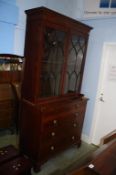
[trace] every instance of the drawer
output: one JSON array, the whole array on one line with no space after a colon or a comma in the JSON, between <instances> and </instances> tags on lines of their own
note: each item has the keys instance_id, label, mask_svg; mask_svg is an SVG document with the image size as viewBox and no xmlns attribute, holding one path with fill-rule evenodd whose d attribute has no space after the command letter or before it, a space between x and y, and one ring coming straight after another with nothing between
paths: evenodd
<instances>
[{"instance_id":1,"label":"drawer","mask_svg":"<svg viewBox=\"0 0 116 175\"><path fill-rule=\"evenodd\" d=\"M78 114L85 113L86 105L86 103L85 103L79 102L81 103L74 104L73 107L72 111L75 113L80 113Z\"/></svg>"},{"instance_id":2,"label":"drawer","mask_svg":"<svg viewBox=\"0 0 116 175\"><path fill-rule=\"evenodd\" d=\"M53 139L48 142L46 142L42 141L41 145L41 149L42 151L47 150L51 151L55 150L55 148L62 147L67 145L67 146L77 143L79 138L78 135L79 134L71 134L73 135L68 135L64 137L63 136L59 137L56 138L58 139L54 139L53 141ZM50 148L53 146L54 148Z\"/></svg>"},{"instance_id":3,"label":"drawer","mask_svg":"<svg viewBox=\"0 0 116 175\"><path fill-rule=\"evenodd\" d=\"M79 134L78 130L74 129L72 130L70 130L70 133L67 129L66 133L64 130L62 134L54 131L54 132L49 133L47 137L47 134L45 137L45 134L42 138L42 142L43 148L45 145L45 147L52 144L54 145L61 144L61 145L64 144L65 141L66 145L68 144L68 145L73 143L76 142L77 139L79 135Z\"/></svg>"},{"instance_id":4,"label":"drawer","mask_svg":"<svg viewBox=\"0 0 116 175\"><path fill-rule=\"evenodd\" d=\"M71 112L72 111L72 107L67 105L63 106L59 105L61 106L56 105L58 106L51 106L47 107L49 106L45 107L47 106L41 108L42 114L47 116L51 115L55 115L60 114L68 110L68 112Z\"/></svg>"},{"instance_id":5,"label":"drawer","mask_svg":"<svg viewBox=\"0 0 116 175\"><path fill-rule=\"evenodd\" d=\"M43 125L43 126L42 130L45 131L45 130L49 131L47 130L58 129L56 128L62 129L66 127L72 126L77 127L77 126L79 122L79 113L73 113L75 114L71 113L66 113L65 111L65 114L58 114L55 116L45 117L47 118L43 117L43 123L42 121Z\"/></svg>"},{"instance_id":6,"label":"drawer","mask_svg":"<svg viewBox=\"0 0 116 175\"><path fill-rule=\"evenodd\" d=\"M51 142L45 142L47 143L43 142L41 144L40 152L40 156L43 160L46 156L47 158L59 152L64 149L68 148L69 147L72 145L74 145L78 144L79 140L78 134L76 135L77 134L68 136L67 134L67 137L63 138L65 137L57 138L57 140L51 140Z\"/></svg>"},{"instance_id":7,"label":"drawer","mask_svg":"<svg viewBox=\"0 0 116 175\"><path fill-rule=\"evenodd\" d=\"M57 139L60 140L61 138L65 138L64 139L69 136L77 135L79 131L79 128L78 127L70 126L65 126L61 128L62 127L60 127L56 129L48 130L44 130L43 135L42 133L42 138L43 142L47 142L48 144L49 140L51 142L52 141L56 141Z\"/></svg>"},{"instance_id":8,"label":"drawer","mask_svg":"<svg viewBox=\"0 0 116 175\"><path fill-rule=\"evenodd\" d=\"M42 132L42 136L43 142L51 142L51 140L56 142L56 140L60 141L61 138L66 139L68 136L77 135L79 131L80 126L79 122L78 117L75 117L77 116L73 114L69 115L71 116L63 117L60 119L55 120L51 121L48 122L43 124Z\"/></svg>"},{"instance_id":9,"label":"drawer","mask_svg":"<svg viewBox=\"0 0 116 175\"><path fill-rule=\"evenodd\" d=\"M86 101L82 100L79 100L81 101L71 103L71 102L66 103L64 104L65 103L61 104L63 103L60 104L44 105L40 107L40 111L41 111L43 115L56 115L58 113L63 113L67 111L68 112L73 112L73 113L81 111L79 112L81 112L85 110L86 105Z\"/></svg>"}]
</instances>

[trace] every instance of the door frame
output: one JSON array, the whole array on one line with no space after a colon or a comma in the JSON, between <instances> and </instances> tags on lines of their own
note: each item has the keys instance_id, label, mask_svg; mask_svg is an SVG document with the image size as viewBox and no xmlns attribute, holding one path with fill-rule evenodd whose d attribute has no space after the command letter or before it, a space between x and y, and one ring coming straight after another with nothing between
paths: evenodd
<instances>
[{"instance_id":1,"label":"door frame","mask_svg":"<svg viewBox=\"0 0 116 175\"><path fill-rule=\"evenodd\" d=\"M95 136L96 132L97 124L99 120L100 114L99 116L100 110L100 106L101 106L99 102L100 94L102 93L101 90L102 85L104 76L105 66L107 62L107 60L105 60L105 56L107 52L106 49L108 46L112 45L116 45L116 42L104 42L101 56L101 63L99 76L98 80L98 84L96 96L95 101L93 116L93 118L91 126L90 135L89 139L90 143L92 143L96 145L100 145L99 144L96 140Z\"/></svg>"}]
</instances>

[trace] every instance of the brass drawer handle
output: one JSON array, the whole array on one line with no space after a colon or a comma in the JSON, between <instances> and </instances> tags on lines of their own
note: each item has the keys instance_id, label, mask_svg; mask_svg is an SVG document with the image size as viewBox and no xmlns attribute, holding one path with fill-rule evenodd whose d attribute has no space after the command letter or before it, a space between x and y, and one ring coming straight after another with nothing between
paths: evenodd
<instances>
[{"instance_id":1,"label":"brass drawer handle","mask_svg":"<svg viewBox=\"0 0 116 175\"><path fill-rule=\"evenodd\" d=\"M72 136L72 140L75 140L75 136Z\"/></svg>"},{"instance_id":2,"label":"brass drawer handle","mask_svg":"<svg viewBox=\"0 0 116 175\"><path fill-rule=\"evenodd\" d=\"M54 137L56 135L55 132L52 132L51 135L52 136Z\"/></svg>"},{"instance_id":3,"label":"brass drawer handle","mask_svg":"<svg viewBox=\"0 0 116 175\"><path fill-rule=\"evenodd\" d=\"M12 168L16 170L20 169L16 166L14 165L13 165Z\"/></svg>"},{"instance_id":4,"label":"brass drawer handle","mask_svg":"<svg viewBox=\"0 0 116 175\"><path fill-rule=\"evenodd\" d=\"M75 129L77 127L77 123L74 123L73 126Z\"/></svg>"},{"instance_id":5,"label":"brass drawer handle","mask_svg":"<svg viewBox=\"0 0 116 175\"><path fill-rule=\"evenodd\" d=\"M15 169L16 167L16 165L11 166Z\"/></svg>"},{"instance_id":6,"label":"brass drawer handle","mask_svg":"<svg viewBox=\"0 0 116 175\"><path fill-rule=\"evenodd\" d=\"M53 124L57 124L57 120L53 120Z\"/></svg>"},{"instance_id":7,"label":"brass drawer handle","mask_svg":"<svg viewBox=\"0 0 116 175\"><path fill-rule=\"evenodd\" d=\"M52 146L49 148L53 151L54 150L54 146Z\"/></svg>"},{"instance_id":8,"label":"brass drawer handle","mask_svg":"<svg viewBox=\"0 0 116 175\"><path fill-rule=\"evenodd\" d=\"M21 164L19 163L16 165L19 167L21 167Z\"/></svg>"}]
</instances>

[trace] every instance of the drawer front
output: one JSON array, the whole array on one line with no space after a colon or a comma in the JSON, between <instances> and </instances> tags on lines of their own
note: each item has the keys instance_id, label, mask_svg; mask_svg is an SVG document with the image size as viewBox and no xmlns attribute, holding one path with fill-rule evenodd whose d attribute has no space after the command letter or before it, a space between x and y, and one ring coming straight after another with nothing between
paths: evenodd
<instances>
[{"instance_id":1,"label":"drawer front","mask_svg":"<svg viewBox=\"0 0 116 175\"><path fill-rule=\"evenodd\" d=\"M83 121L84 112L79 112L73 113L65 112L64 114L60 114L48 116L49 117L43 116L42 121L42 132L45 133L43 132L48 132L53 130L57 130L57 129L61 130L65 128L70 128L68 127L76 128L80 125L81 121Z\"/></svg>"},{"instance_id":2,"label":"drawer front","mask_svg":"<svg viewBox=\"0 0 116 175\"><path fill-rule=\"evenodd\" d=\"M65 113L66 111L68 112L75 113L80 111L80 112L84 110L86 106L86 101L82 100L75 102L69 102L65 104L64 103L58 104L57 103L55 104L49 105L51 104L41 106L40 108L40 112L41 111L43 115L47 116L52 115L56 115L57 113L61 114L59 113Z\"/></svg>"},{"instance_id":3,"label":"drawer front","mask_svg":"<svg viewBox=\"0 0 116 175\"><path fill-rule=\"evenodd\" d=\"M52 142L48 142L46 143L42 142L40 149L40 157L43 159L45 159L59 152L60 151L65 149L71 146L71 145L78 144L79 140L78 134L73 135L75 134L71 135L66 135L68 136L64 138L64 137L59 138L59 137L55 140L50 141Z\"/></svg>"},{"instance_id":4,"label":"drawer front","mask_svg":"<svg viewBox=\"0 0 116 175\"><path fill-rule=\"evenodd\" d=\"M64 128L60 128L48 131L48 132L45 131L42 135L42 142L44 143L48 142L46 143L51 142L57 142L57 138L59 141L62 137L64 139L68 137L69 136L78 135L78 126L77 128L72 126L68 127L70 126L66 127L64 125Z\"/></svg>"},{"instance_id":5,"label":"drawer front","mask_svg":"<svg viewBox=\"0 0 116 175\"><path fill-rule=\"evenodd\" d=\"M54 120L47 122L49 123L44 123L42 135L41 139L41 148L42 158L47 155L47 157L63 149L64 148L71 146L73 144L77 144L79 140L79 131L78 133L79 126L78 122L78 117L75 117L77 116L73 114L66 117L64 117L61 119Z\"/></svg>"},{"instance_id":6,"label":"drawer front","mask_svg":"<svg viewBox=\"0 0 116 175\"><path fill-rule=\"evenodd\" d=\"M67 129L68 130L69 128L76 129L78 127L79 123L79 117L77 117L77 114L66 114L64 115L57 115L57 118L54 118L54 119L43 122L43 127L42 129L43 133L48 133L52 131L56 131L60 133L60 131Z\"/></svg>"}]
</instances>

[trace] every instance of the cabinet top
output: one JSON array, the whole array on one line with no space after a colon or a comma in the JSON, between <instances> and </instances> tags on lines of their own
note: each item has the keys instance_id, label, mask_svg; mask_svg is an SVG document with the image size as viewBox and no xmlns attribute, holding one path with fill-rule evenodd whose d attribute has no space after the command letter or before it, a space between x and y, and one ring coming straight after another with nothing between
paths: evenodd
<instances>
[{"instance_id":1,"label":"cabinet top","mask_svg":"<svg viewBox=\"0 0 116 175\"><path fill-rule=\"evenodd\" d=\"M54 20L57 23L61 23L65 25L65 26L69 26L72 25L76 27L78 24L79 29L81 27L88 32L93 28L89 26L70 17L64 15L59 13L60 12L57 12L53 10L49 9L45 7L36 7L38 8L29 9L24 12L27 14L28 18L28 20L45 20L53 22Z\"/></svg>"}]
</instances>

